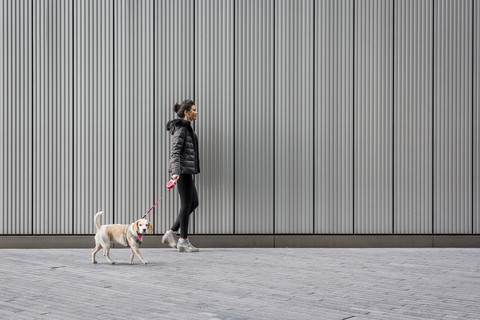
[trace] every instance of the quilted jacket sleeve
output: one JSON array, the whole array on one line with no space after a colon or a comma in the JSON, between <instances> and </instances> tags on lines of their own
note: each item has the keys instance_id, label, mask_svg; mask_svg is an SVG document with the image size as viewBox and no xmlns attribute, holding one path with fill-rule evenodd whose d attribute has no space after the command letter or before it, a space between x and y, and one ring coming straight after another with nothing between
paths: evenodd
<instances>
[{"instance_id":1,"label":"quilted jacket sleeve","mask_svg":"<svg viewBox=\"0 0 480 320\"><path fill-rule=\"evenodd\" d=\"M172 137L171 144L170 163L169 167L172 174L182 174L181 154L185 141L187 132L186 128L182 127L175 131Z\"/></svg>"}]
</instances>

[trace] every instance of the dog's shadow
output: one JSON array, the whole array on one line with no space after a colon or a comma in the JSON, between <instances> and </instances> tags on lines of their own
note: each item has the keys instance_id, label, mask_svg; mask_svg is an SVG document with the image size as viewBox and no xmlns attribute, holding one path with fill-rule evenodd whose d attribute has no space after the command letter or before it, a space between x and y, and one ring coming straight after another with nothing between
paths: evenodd
<instances>
[{"instance_id":1,"label":"dog's shadow","mask_svg":"<svg viewBox=\"0 0 480 320\"><path fill-rule=\"evenodd\" d=\"M130 264L127 262L116 262L115 264L111 264L107 262L102 263L100 262L95 264L91 263L91 265L96 266L94 265L101 266L109 266L113 267L120 266L130 266L128 267L143 266L147 267L150 265L155 265L155 263L143 264L142 262L138 263Z\"/></svg>"}]
</instances>

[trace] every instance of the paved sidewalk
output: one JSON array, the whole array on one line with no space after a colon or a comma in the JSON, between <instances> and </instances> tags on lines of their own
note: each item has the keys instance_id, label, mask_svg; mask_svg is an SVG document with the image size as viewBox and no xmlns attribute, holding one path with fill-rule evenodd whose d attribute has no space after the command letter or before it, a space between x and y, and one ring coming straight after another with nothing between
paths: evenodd
<instances>
[{"instance_id":1,"label":"paved sidewalk","mask_svg":"<svg viewBox=\"0 0 480 320\"><path fill-rule=\"evenodd\" d=\"M111 249L111 256L118 264L110 266L101 253L97 255L98 265L91 264L90 249L0 250L0 319L243 319L480 319L480 249L203 249L196 254L178 253L172 249L144 249L143 254L151 264L144 266L136 256L134 266L128 265L129 249Z\"/></svg>"}]
</instances>

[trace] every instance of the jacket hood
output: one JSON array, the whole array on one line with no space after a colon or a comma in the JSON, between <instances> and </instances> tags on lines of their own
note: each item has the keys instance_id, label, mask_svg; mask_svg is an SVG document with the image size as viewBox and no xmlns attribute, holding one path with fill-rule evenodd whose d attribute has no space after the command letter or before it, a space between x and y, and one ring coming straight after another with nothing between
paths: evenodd
<instances>
[{"instance_id":1,"label":"jacket hood","mask_svg":"<svg viewBox=\"0 0 480 320\"><path fill-rule=\"evenodd\" d=\"M191 127L190 122L183 119L175 119L167 122L166 129L168 131L173 135L178 128L183 127L187 127L189 131L193 132L193 128Z\"/></svg>"}]
</instances>

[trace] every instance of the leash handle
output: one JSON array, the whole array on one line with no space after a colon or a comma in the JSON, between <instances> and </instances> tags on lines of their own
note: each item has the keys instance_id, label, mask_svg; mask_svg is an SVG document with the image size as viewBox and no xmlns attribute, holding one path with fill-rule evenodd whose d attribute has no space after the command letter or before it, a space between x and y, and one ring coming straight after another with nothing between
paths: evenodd
<instances>
[{"instance_id":1,"label":"leash handle","mask_svg":"<svg viewBox=\"0 0 480 320\"><path fill-rule=\"evenodd\" d=\"M167 189L168 189L162 197L142 216L142 219L144 219L151 210L161 201L168 192L169 191L175 186L177 181L175 180L170 180L167 184Z\"/></svg>"},{"instance_id":2,"label":"leash handle","mask_svg":"<svg viewBox=\"0 0 480 320\"><path fill-rule=\"evenodd\" d=\"M167 189L169 190L171 189L176 185L177 181L178 180L175 180L171 179L167 184Z\"/></svg>"}]
</instances>

